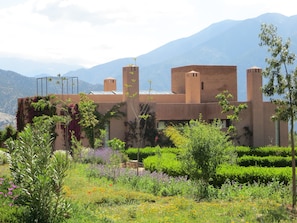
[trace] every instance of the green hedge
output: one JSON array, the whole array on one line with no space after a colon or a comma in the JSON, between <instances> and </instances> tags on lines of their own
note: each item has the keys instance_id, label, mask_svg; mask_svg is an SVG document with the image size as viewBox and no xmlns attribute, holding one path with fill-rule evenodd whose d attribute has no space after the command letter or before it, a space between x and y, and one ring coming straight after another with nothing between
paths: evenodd
<instances>
[{"instance_id":1,"label":"green hedge","mask_svg":"<svg viewBox=\"0 0 297 223\"><path fill-rule=\"evenodd\" d=\"M253 183L255 182L268 183L274 180L280 181L281 182L288 183L291 181L292 177L292 171L291 167L243 167L227 165L223 165L217 170L216 177L214 180L214 184L217 185L221 185L228 180L233 181L235 181L241 183Z\"/></svg>"},{"instance_id":2,"label":"green hedge","mask_svg":"<svg viewBox=\"0 0 297 223\"><path fill-rule=\"evenodd\" d=\"M144 159L150 156L153 156L159 153L170 153L177 154L177 155L181 153L181 149L169 147L144 147L146 148L141 148L139 149L140 153L139 155L140 157L140 162L143 162L143 158ZM138 148L130 148L125 151L125 152L131 160L137 160L137 158Z\"/></svg>"},{"instance_id":3,"label":"green hedge","mask_svg":"<svg viewBox=\"0 0 297 223\"><path fill-rule=\"evenodd\" d=\"M292 165L292 158L289 156L285 157L281 156L267 156L263 157L257 156L248 156L244 155L244 156L237 158L237 164L240 166L246 166L244 167L251 166L270 167L288 167Z\"/></svg>"},{"instance_id":4,"label":"green hedge","mask_svg":"<svg viewBox=\"0 0 297 223\"><path fill-rule=\"evenodd\" d=\"M154 171L161 172L168 174L170 176L174 176L174 177L178 176L182 176L186 175L182 169L181 162L177 159L177 155L172 153L161 153L161 154L148 157L143 160L144 169L154 172Z\"/></svg>"},{"instance_id":5,"label":"green hedge","mask_svg":"<svg viewBox=\"0 0 297 223\"><path fill-rule=\"evenodd\" d=\"M248 147L241 146L237 147L234 147L235 151L238 155L238 157L245 156L258 156L262 157L267 156L281 156L285 157L287 156L291 156L291 148L289 147L276 147L278 146L264 147L252 148Z\"/></svg>"}]
</instances>

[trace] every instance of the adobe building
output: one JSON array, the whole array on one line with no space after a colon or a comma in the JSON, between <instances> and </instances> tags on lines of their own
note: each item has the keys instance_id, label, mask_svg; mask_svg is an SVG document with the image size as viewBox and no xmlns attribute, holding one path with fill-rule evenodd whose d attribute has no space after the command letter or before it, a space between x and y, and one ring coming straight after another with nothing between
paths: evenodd
<instances>
[{"instance_id":1,"label":"adobe building","mask_svg":"<svg viewBox=\"0 0 297 223\"><path fill-rule=\"evenodd\" d=\"M237 89L237 66L216 66L194 65L171 68L171 92L162 93L160 92L142 92L139 88L139 67L132 65L123 68L123 92L118 92L116 88L116 80L113 78L108 78L104 80L104 92L92 92L87 96L98 105L98 112L104 113L117 103L124 103L122 109L127 115L121 119L112 119L109 124L107 134L108 139L117 138L124 140L127 129L126 122L133 121L138 117L139 109L139 104L150 104L150 110L155 113L155 124L157 129L161 129L172 122L184 122L194 119L198 119L201 114L203 119L209 122L216 119L221 119L223 124L227 128L230 122L222 112L222 108L218 103L216 96L226 90L233 95L232 104L237 105L246 103L248 107L240 113L240 121L235 123L238 133L240 145L258 147L268 145L273 145L288 146L288 124L285 122L277 122L270 120L275 110L275 106L270 102L264 102L261 90L262 82L261 68L255 67L247 69L247 101L243 102L238 102ZM67 95L56 95L59 99L69 100L73 103L78 103L79 99L79 95L75 94ZM60 148L64 141L61 127L57 125L57 130L58 136L56 140L56 148Z\"/></svg>"}]
</instances>

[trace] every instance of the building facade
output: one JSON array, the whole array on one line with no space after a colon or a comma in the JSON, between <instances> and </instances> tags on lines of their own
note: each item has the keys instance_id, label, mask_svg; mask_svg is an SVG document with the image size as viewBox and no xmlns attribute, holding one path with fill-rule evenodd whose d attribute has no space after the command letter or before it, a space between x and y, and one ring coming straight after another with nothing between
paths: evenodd
<instances>
[{"instance_id":1,"label":"building facade","mask_svg":"<svg viewBox=\"0 0 297 223\"><path fill-rule=\"evenodd\" d=\"M152 92L142 92L139 88L139 67L135 66L131 66L123 67L123 92L117 92L116 81L114 78L108 78L104 80L104 92L92 92L87 96L98 105L98 111L103 114L110 109L117 103L124 103L122 110L127 115L121 119L111 119L108 128L108 139L117 138L124 140L127 129L125 123L135 121L139 114L139 104L150 104L150 109L155 115L155 127L161 129L168 124L172 122L186 122L192 119L197 119L201 116L205 120L209 122L215 119L221 119L224 125L228 125L229 121L224 113L215 96L226 90L233 95L232 104L237 105L246 103L248 107L240 113L240 121L235 123L239 138L239 144L248 146L257 147L268 145L273 145L288 146L288 124L285 122L277 122L270 120L275 110L275 106L270 102L264 102L261 90L262 82L261 68L255 67L247 69L247 100L242 102L238 102L237 89L237 66L215 66L189 65L171 69L171 92L164 93ZM79 95L73 94L67 95L56 95L59 99L69 100L73 103L79 103ZM60 148L64 141L61 127L57 126L57 130L58 136L56 140L56 148Z\"/></svg>"}]
</instances>

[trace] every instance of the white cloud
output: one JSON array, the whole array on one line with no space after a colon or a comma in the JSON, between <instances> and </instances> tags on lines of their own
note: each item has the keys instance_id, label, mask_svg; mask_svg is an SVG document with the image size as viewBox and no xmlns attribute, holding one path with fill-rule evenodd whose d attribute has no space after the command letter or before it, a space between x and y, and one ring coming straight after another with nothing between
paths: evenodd
<instances>
[{"instance_id":1,"label":"white cloud","mask_svg":"<svg viewBox=\"0 0 297 223\"><path fill-rule=\"evenodd\" d=\"M211 1L197 0L140 0L111 0L107 1L99 0L22 0L9 0L10 4L0 2L0 25L1 29L0 42L0 55L14 55L32 59L58 61L89 66L106 62L123 57L134 57L145 53L173 40L191 35L213 23L228 19L242 19L254 17L267 12L277 12L287 15L293 15L296 7L295 0L282 0L281 2L273 0L251 0L247 1L229 0L215 0Z\"/></svg>"}]
</instances>

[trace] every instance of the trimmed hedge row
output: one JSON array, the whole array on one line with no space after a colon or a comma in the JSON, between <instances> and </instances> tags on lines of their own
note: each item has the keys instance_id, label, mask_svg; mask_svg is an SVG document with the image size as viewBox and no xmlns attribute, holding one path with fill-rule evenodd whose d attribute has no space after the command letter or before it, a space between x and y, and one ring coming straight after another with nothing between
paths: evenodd
<instances>
[{"instance_id":1,"label":"trimmed hedge row","mask_svg":"<svg viewBox=\"0 0 297 223\"><path fill-rule=\"evenodd\" d=\"M144 161L142 160L150 156L153 156L159 153L172 153L177 155L181 153L181 149L169 147L147 147L143 148L140 148L139 161L142 162ZM128 148L125 152L131 160L137 160L138 148Z\"/></svg>"},{"instance_id":2,"label":"trimmed hedge row","mask_svg":"<svg viewBox=\"0 0 297 223\"><path fill-rule=\"evenodd\" d=\"M291 167L243 167L227 165L222 165L217 171L216 177L214 180L214 184L217 185L221 185L228 180L233 181L235 181L241 183L253 183L255 182L268 183L275 180L286 183L286 184L290 182L292 178L292 171Z\"/></svg>"},{"instance_id":3,"label":"trimmed hedge row","mask_svg":"<svg viewBox=\"0 0 297 223\"><path fill-rule=\"evenodd\" d=\"M270 167L288 167L292 165L292 158L289 156L285 157L279 156L267 156L263 157L255 156L248 156L244 155L244 156L237 158L237 164L240 166L244 166L246 167L251 166Z\"/></svg>"},{"instance_id":4,"label":"trimmed hedge row","mask_svg":"<svg viewBox=\"0 0 297 223\"><path fill-rule=\"evenodd\" d=\"M185 173L182 169L181 162L177 159L177 155L172 153L161 153L161 154L148 157L143 160L144 169L154 172L154 171L161 172L168 174L169 176L173 176L175 177L179 176L183 176L187 175Z\"/></svg>"},{"instance_id":5,"label":"trimmed hedge row","mask_svg":"<svg viewBox=\"0 0 297 223\"><path fill-rule=\"evenodd\" d=\"M291 148L289 147L275 147L277 146L265 147L252 148L248 147L240 146L238 147L234 147L235 151L238 155L238 157L247 156L257 156L261 157L270 156L283 156L281 157L291 156ZM232 149L232 147L229 148Z\"/></svg>"}]
</instances>

